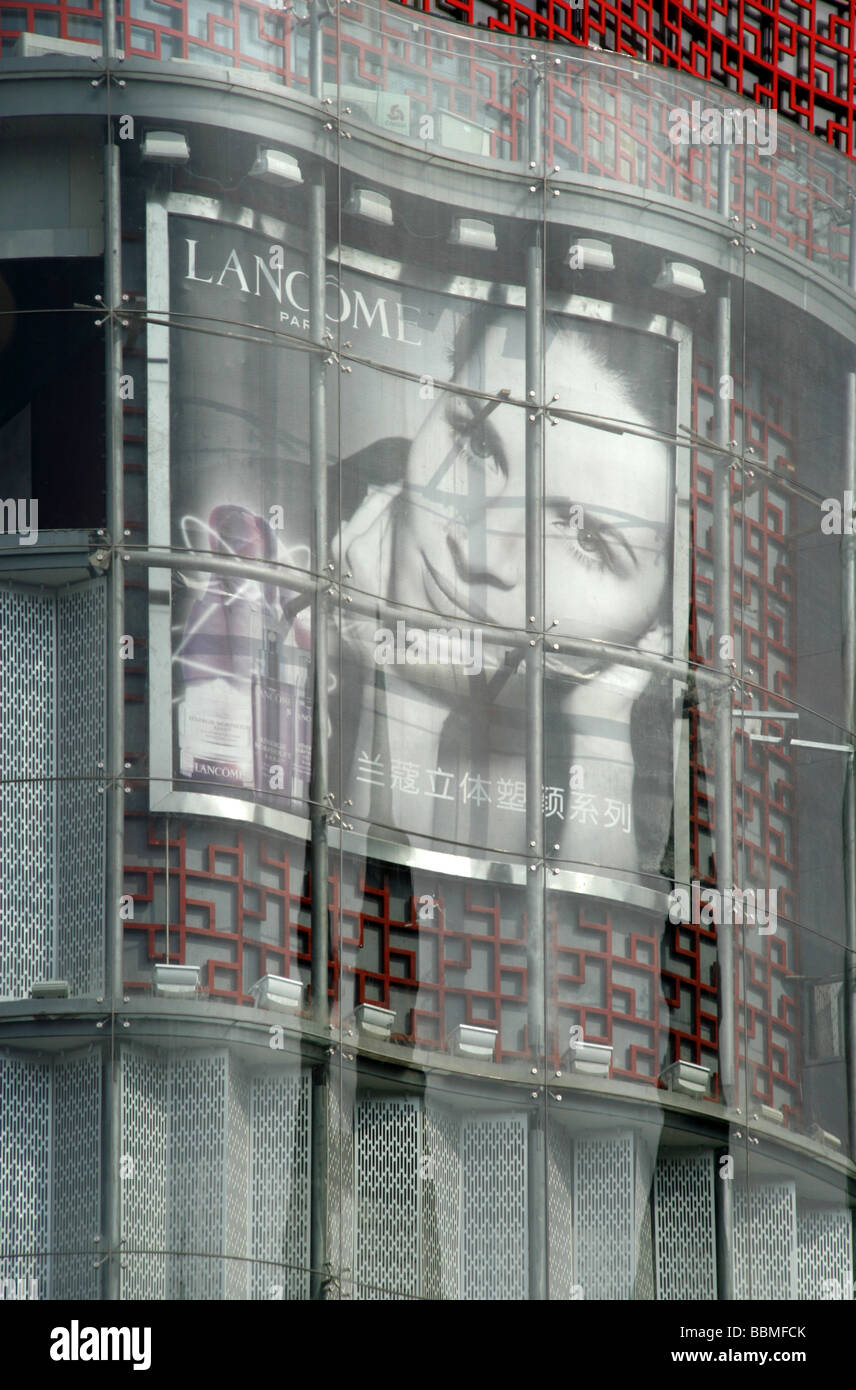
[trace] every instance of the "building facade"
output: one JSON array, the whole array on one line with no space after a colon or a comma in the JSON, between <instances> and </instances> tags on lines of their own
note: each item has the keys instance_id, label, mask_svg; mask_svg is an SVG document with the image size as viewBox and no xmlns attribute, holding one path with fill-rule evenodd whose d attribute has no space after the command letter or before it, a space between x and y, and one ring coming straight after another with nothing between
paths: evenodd
<instances>
[{"instance_id":1,"label":"building facade","mask_svg":"<svg viewBox=\"0 0 856 1390\"><path fill-rule=\"evenodd\" d=\"M468 27L391 3L186 8L173 12L0 4L0 507L0 861L0 1275L6 1297L189 1299L852 1299L854 1291L856 912L856 572L856 169L831 144L722 86L613 54Z\"/></svg>"}]
</instances>

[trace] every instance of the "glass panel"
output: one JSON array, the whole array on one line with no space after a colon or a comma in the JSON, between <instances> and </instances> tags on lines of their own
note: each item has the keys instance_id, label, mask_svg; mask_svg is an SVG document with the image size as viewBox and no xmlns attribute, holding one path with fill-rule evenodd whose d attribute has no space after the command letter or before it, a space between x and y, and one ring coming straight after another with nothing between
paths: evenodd
<instances>
[{"instance_id":1,"label":"glass panel","mask_svg":"<svg viewBox=\"0 0 856 1390\"><path fill-rule=\"evenodd\" d=\"M2 820L5 866L0 887L0 917L9 933L15 931L16 949L5 953L0 993L11 999L26 999L39 982L64 980L72 996L96 997L104 988L103 944L106 800L104 778L106 743L106 591L103 579L86 579L86 557L51 555L54 565L39 575L40 584L22 582L23 572L6 573L0 582L0 660L4 674L0 696L0 731L4 753Z\"/></svg>"},{"instance_id":2,"label":"glass panel","mask_svg":"<svg viewBox=\"0 0 856 1390\"><path fill-rule=\"evenodd\" d=\"M4 1046L0 1067L4 1097L4 1121L0 1143L0 1168L9 1197L0 1207L0 1286L3 1299L94 1301L101 1296L101 1194L102 1164L101 1131L102 1109L100 1052L92 1047L34 1047L31 1037L26 1052ZM46 1032L50 1026L42 1015L49 1010L52 1016L63 1005L55 1000L30 1005L28 1012Z\"/></svg>"},{"instance_id":3,"label":"glass panel","mask_svg":"<svg viewBox=\"0 0 856 1390\"><path fill-rule=\"evenodd\" d=\"M360 1023L359 1006L372 1003L387 1011L384 1055L399 1065L407 1058L425 1067L439 1058L469 1059L478 1076L508 1071L522 1079L542 1073L543 987L541 880L537 866L496 855L489 861L468 860L457 866L436 841L413 837L406 851L394 851L358 822L347 823L355 829L343 838L341 887L336 916L340 961L339 1008L344 1038L359 1033L360 1043L383 1034Z\"/></svg>"},{"instance_id":4,"label":"glass panel","mask_svg":"<svg viewBox=\"0 0 856 1390\"><path fill-rule=\"evenodd\" d=\"M338 93L342 118L348 123L374 127L418 144L429 154L474 161L509 162L541 168L540 123L536 112L542 97L545 58L532 43L496 32L466 31L420 12L417 16L365 2L340 10L340 61Z\"/></svg>"}]
</instances>

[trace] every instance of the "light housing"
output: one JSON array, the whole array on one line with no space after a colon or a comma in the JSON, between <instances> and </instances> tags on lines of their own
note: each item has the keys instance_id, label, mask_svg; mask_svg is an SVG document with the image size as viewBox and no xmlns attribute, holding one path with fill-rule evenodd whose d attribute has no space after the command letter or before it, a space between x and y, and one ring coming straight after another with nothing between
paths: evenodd
<instances>
[{"instance_id":1,"label":"light housing","mask_svg":"<svg viewBox=\"0 0 856 1390\"><path fill-rule=\"evenodd\" d=\"M249 990L254 999L256 1007L283 1013L297 1013L302 1006L305 988L303 981L293 978L267 974L255 983Z\"/></svg>"},{"instance_id":2,"label":"light housing","mask_svg":"<svg viewBox=\"0 0 856 1390\"><path fill-rule=\"evenodd\" d=\"M578 238L568 248L568 261L571 268L577 268L581 270L596 269L612 271L615 267L613 250L610 243L600 240L584 238Z\"/></svg>"},{"instance_id":3,"label":"light housing","mask_svg":"<svg viewBox=\"0 0 856 1390\"><path fill-rule=\"evenodd\" d=\"M295 186L303 183L303 178L299 163L295 157L281 150L260 146L257 151L256 158L248 176L279 185L285 184Z\"/></svg>"},{"instance_id":4,"label":"light housing","mask_svg":"<svg viewBox=\"0 0 856 1390\"><path fill-rule=\"evenodd\" d=\"M195 998L199 990L199 978L201 966L178 964L156 963L153 968L153 994L159 997L176 998Z\"/></svg>"},{"instance_id":5,"label":"light housing","mask_svg":"<svg viewBox=\"0 0 856 1390\"><path fill-rule=\"evenodd\" d=\"M343 210L346 213L389 226L393 225L392 203L389 197L374 189L354 186L351 191Z\"/></svg>"},{"instance_id":6,"label":"light housing","mask_svg":"<svg viewBox=\"0 0 856 1390\"><path fill-rule=\"evenodd\" d=\"M467 218L456 218L453 222L451 231L448 240L450 245L457 245L491 251L496 251L496 237L493 224L483 220Z\"/></svg>"},{"instance_id":7,"label":"light housing","mask_svg":"<svg viewBox=\"0 0 856 1390\"><path fill-rule=\"evenodd\" d=\"M664 261L659 274L654 283L654 289L665 290L680 297L689 298L701 296L706 293L704 281L700 271L694 265L677 261Z\"/></svg>"},{"instance_id":8,"label":"light housing","mask_svg":"<svg viewBox=\"0 0 856 1390\"><path fill-rule=\"evenodd\" d=\"M476 1025L461 1023L447 1037L453 1055L489 1061L493 1059L499 1030Z\"/></svg>"},{"instance_id":9,"label":"light housing","mask_svg":"<svg viewBox=\"0 0 856 1390\"><path fill-rule=\"evenodd\" d=\"M145 133L141 146L141 157L146 160L167 163L187 163L190 158L189 146L185 135L181 132L162 130L153 130Z\"/></svg>"},{"instance_id":10,"label":"light housing","mask_svg":"<svg viewBox=\"0 0 856 1390\"><path fill-rule=\"evenodd\" d=\"M30 991L30 997L36 999L66 999L71 997L71 989L68 981L57 979L50 979L34 982Z\"/></svg>"},{"instance_id":11,"label":"light housing","mask_svg":"<svg viewBox=\"0 0 856 1390\"><path fill-rule=\"evenodd\" d=\"M613 1055L613 1046L581 1040L570 1043L566 1056L568 1068L572 1074L608 1078L611 1074Z\"/></svg>"},{"instance_id":12,"label":"light housing","mask_svg":"<svg viewBox=\"0 0 856 1390\"><path fill-rule=\"evenodd\" d=\"M362 1003L355 1009L354 1017L357 1027L362 1034L379 1039L388 1040L395 1022L395 1011L386 1008L379 1005L368 1003Z\"/></svg>"},{"instance_id":13,"label":"light housing","mask_svg":"<svg viewBox=\"0 0 856 1390\"><path fill-rule=\"evenodd\" d=\"M663 1069L660 1078L669 1090L697 1097L709 1094L711 1072L709 1068L680 1059Z\"/></svg>"}]
</instances>

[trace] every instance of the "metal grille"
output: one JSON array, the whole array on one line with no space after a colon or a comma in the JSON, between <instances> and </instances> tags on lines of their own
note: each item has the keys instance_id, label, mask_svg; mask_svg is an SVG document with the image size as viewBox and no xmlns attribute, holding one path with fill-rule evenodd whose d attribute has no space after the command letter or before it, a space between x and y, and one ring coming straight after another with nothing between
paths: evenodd
<instances>
[{"instance_id":1,"label":"metal grille","mask_svg":"<svg viewBox=\"0 0 856 1390\"><path fill-rule=\"evenodd\" d=\"M420 1171L422 1202L422 1293L425 1298L453 1300L461 1297L461 1143L459 1118L443 1110L428 1106L424 1116L424 1148Z\"/></svg>"},{"instance_id":2,"label":"metal grille","mask_svg":"<svg viewBox=\"0 0 856 1390\"><path fill-rule=\"evenodd\" d=\"M50 1247L49 1213L50 1203L50 1130L51 1092L50 1069L47 1065L3 1056L0 1060L0 1276L12 1280L35 1280L40 1299L47 1296L47 1251Z\"/></svg>"},{"instance_id":3,"label":"metal grille","mask_svg":"<svg viewBox=\"0 0 856 1390\"><path fill-rule=\"evenodd\" d=\"M577 1139L574 1145L574 1282L580 1285L584 1299L628 1300L633 1297L634 1273L634 1143L632 1134Z\"/></svg>"},{"instance_id":4,"label":"metal grille","mask_svg":"<svg viewBox=\"0 0 856 1390\"><path fill-rule=\"evenodd\" d=\"M717 1297L714 1195L714 1156L709 1151L688 1156L665 1156L658 1159L655 1172L654 1202L657 1298L661 1300L713 1300Z\"/></svg>"},{"instance_id":5,"label":"metal grille","mask_svg":"<svg viewBox=\"0 0 856 1390\"><path fill-rule=\"evenodd\" d=\"M225 1209L226 1128L228 1055L223 1052L208 1056L171 1059L169 1070L169 1131L168 1165L170 1229L167 1247L176 1254L169 1261L169 1297L174 1300L217 1300L223 1297L222 1263Z\"/></svg>"},{"instance_id":6,"label":"metal grille","mask_svg":"<svg viewBox=\"0 0 856 1390\"><path fill-rule=\"evenodd\" d=\"M327 1203L328 1245L332 1267L341 1271L341 1281L337 1292L342 1299L350 1299L353 1292L355 1209L354 1120L354 1097L351 1088L341 1088L341 1075L336 1071L327 1090L328 1141L328 1199Z\"/></svg>"},{"instance_id":7,"label":"metal grille","mask_svg":"<svg viewBox=\"0 0 856 1390\"><path fill-rule=\"evenodd\" d=\"M517 1300L527 1298L528 1274L528 1253L526 1211L527 1189L527 1123L525 1115L490 1119L471 1119L464 1122L461 1136L463 1236L462 1243L462 1295L464 1299Z\"/></svg>"},{"instance_id":8,"label":"metal grille","mask_svg":"<svg viewBox=\"0 0 856 1390\"><path fill-rule=\"evenodd\" d=\"M853 1244L852 1219L850 1211L828 1208L815 1208L801 1211L797 1218L797 1238L798 1298L807 1300L830 1299L852 1300L854 1295L853 1282Z\"/></svg>"},{"instance_id":9,"label":"metal grille","mask_svg":"<svg viewBox=\"0 0 856 1390\"><path fill-rule=\"evenodd\" d=\"M571 1147L569 1135L556 1124L549 1124L548 1128L547 1159L548 1261L548 1297L554 1301L565 1301L572 1297L573 1285L572 1210L571 1205Z\"/></svg>"},{"instance_id":10,"label":"metal grille","mask_svg":"<svg viewBox=\"0 0 856 1390\"><path fill-rule=\"evenodd\" d=\"M796 1206L795 1183L782 1183L751 1187L747 1193L745 1186L738 1186L734 1195L734 1296L738 1299L790 1300L796 1297Z\"/></svg>"},{"instance_id":11,"label":"metal grille","mask_svg":"<svg viewBox=\"0 0 856 1390\"><path fill-rule=\"evenodd\" d=\"M54 763L56 709L54 676L55 608L52 599L32 592L0 587L0 764L6 778L0 803L0 841L3 845L3 873L0 882L0 939L15 942L15 950L4 950L0 959L0 996L27 997L33 981L51 977L54 959L54 884L55 880Z\"/></svg>"},{"instance_id":12,"label":"metal grille","mask_svg":"<svg viewBox=\"0 0 856 1390\"><path fill-rule=\"evenodd\" d=\"M636 1141L634 1226L635 1230L635 1263L634 1298L642 1301L655 1299L654 1262L652 1227L652 1207L653 1163L646 1144L639 1136Z\"/></svg>"},{"instance_id":13,"label":"metal grille","mask_svg":"<svg viewBox=\"0 0 856 1390\"><path fill-rule=\"evenodd\" d=\"M54 1068L52 1159L53 1163L53 1224L50 1298L55 1299L94 1300L99 1297L99 1277L94 1265L95 1236L100 1230L101 1169L101 1056L94 1052L88 1055L61 1059Z\"/></svg>"},{"instance_id":14,"label":"metal grille","mask_svg":"<svg viewBox=\"0 0 856 1390\"><path fill-rule=\"evenodd\" d=\"M309 1168L311 1077L309 1071L290 1075L263 1075L251 1079L251 1116L250 1125L252 1149L251 1206L252 1269L249 1296L256 1299L281 1298L291 1301L309 1297Z\"/></svg>"},{"instance_id":15,"label":"metal grille","mask_svg":"<svg viewBox=\"0 0 856 1390\"><path fill-rule=\"evenodd\" d=\"M121 1187L123 1233L128 1253L122 1278L123 1299L159 1300L166 1298L167 1198L168 1087L166 1064L162 1055L124 1048L121 1056L122 1074L122 1162L125 1175Z\"/></svg>"},{"instance_id":16,"label":"metal grille","mask_svg":"<svg viewBox=\"0 0 856 1390\"><path fill-rule=\"evenodd\" d=\"M103 579L65 591L57 597L57 706L59 723L57 743L57 870L58 890L57 975L70 982L73 995L98 995L104 986L105 797L98 792L97 767L105 758L105 724L106 588Z\"/></svg>"},{"instance_id":17,"label":"metal grille","mask_svg":"<svg viewBox=\"0 0 856 1390\"><path fill-rule=\"evenodd\" d=\"M364 1299L417 1296L419 1292L419 1200L420 1118L417 1100L406 1099L397 1101L363 1100L356 1106L354 1147L356 1182L355 1277L357 1297Z\"/></svg>"},{"instance_id":18,"label":"metal grille","mask_svg":"<svg viewBox=\"0 0 856 1390\"><path fill-rule=\"evenodd\" d=\"M231 1300L248 1298L248 1270L247 1257L249 1202L248 1177L250 1102L250 1086L243 1073L234 1063L226 1068L225 1122L224 1221L224 1297Z\"/></svg>"}]
</instances>

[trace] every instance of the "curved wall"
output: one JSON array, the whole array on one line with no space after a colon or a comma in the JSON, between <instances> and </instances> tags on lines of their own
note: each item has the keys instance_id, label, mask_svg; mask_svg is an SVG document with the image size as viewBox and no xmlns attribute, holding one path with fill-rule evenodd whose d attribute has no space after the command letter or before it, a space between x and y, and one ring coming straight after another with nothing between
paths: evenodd
<instances>
[{"instance_id":1,"label":"curved wall","mask_svg":"<svg viewBox=\"0 0 856 1390\"><path fill-rule=\"evenodd\" d=\"M854 904L853 689L856 674L852 529L856 419L849 162L691 78L669 81L626 61L481 39L423 18L387 64L368 36L404 24L398 7L294 24L293 82L169 59L19 52L0 69L0 168L16 189L0 228L2 691L4 873L0 914L14 946L2 966L3 1279L42 1297L852 1298ZM446 104L462 66L481 74L465 116Z\"/></svg>"}]
</instances>

